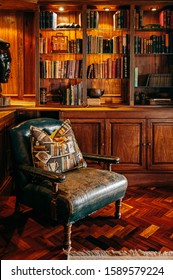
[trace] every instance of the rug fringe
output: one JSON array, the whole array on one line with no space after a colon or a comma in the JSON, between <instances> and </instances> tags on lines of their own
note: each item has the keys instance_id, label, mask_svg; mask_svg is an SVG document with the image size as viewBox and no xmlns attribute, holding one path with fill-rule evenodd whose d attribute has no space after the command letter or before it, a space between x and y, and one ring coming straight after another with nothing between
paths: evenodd
<instances>
[{"instance_id":1,"label":"rug fringe","mask_svg":"<svg viewBox=\"0 0 173 280\"><path fill-rule=\"evenodd\" d=\"M85 250L81 251L71 251L69 255L74 256L149 256L147 257L152 256L169 256L167 257L173 256L173 251L166 251L162 252L158 251L144 251L140 249L136 250L129 249L131 250L125 251L126 250L121 251L107 250L109 251L95 250L89 251Z\"/></svg>"}]
</instances>

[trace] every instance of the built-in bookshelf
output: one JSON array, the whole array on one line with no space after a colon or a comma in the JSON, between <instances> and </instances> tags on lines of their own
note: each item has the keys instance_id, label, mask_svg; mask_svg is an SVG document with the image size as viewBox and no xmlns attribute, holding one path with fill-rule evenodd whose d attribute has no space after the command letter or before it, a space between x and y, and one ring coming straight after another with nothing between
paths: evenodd
<instances>
[{"instance_id":1,"label":"built-in bookshelf","mask_svg":"<svg viewBox=\"0 0 173 280\"><path fill-rule=\"evenodd\" d=\"M129 89L129 68L130 62L129 58L130 50L130 34L129 30L130 24L130 7L117 7L108 11L105 11L98 7L98 10L93 12L89 8L87 11L87 28L86 32L87 36L86 40L87 44L86 56L87 74L87 88L98 88L105 91L104 92L100 99L100 104L103 105L122 104L126 103Z\"/></svg>"},{"instance_id":2,"label":"built-in bookshelf","mask_svg":"<svg viewBox=\"0 0 173 280\"><path fill-rule=\"evenodd\" d=\"M130 51L130 34L129 30L130 24L130 6L120 8L116 6L105 12L102 6L98 6L94 8L72 5L68 11L58 12L56 7L55 11L47 9L40 9L39 34L40 76L40 96L37 101L40 103L42 91L46 92L46 97L44 105L81 106L87 106L87 89L94 88L99 88L104 90L104 94L99 101L100 105L110 104L128 103L129 79L129 69L130 61L129 57Z\"/></svg>"},{"instance_id":3,"label":"built-in bookshelf","mask_svg":"<svg viewBox=\"0 0 173 280\"><path fill-rule=\"evenodd\" d=\"M114 5L103 5L73 4L69 6L65 5L63 12L58 11L59 4L55 5L51 5L51 10L45 6L40 8L39 19L39 37L40 77L39 86L41 95L43 89L46 93L46 100L43 105L52 106L86 106L92 104L102 106L129 105L151 105L150 99L156 99L167 98L172 100L173 78L172 80L173 68L173 7L169 3L165 4L160 2L156 7L156 11L151 11L151 5L147 4L131 5L117 5L116 0ZM87 95L88 89L102 89L104 93L97 102L90 101ZM38 105L40 103L41 97L37 98Z\"/></svg>"},{"instance_id":4,"label":"built-in bookshelf","mask_svg":"<svg viewBox=\"0 0 173 280\"><path fill-rule=\"evenodd\" d=\"M156 105L172 104L173 76L173 10L171 6L162 7L164 5L156 7L158 8L154 11L151 10L151 7L141 6L136 7L135 14L134 53L134 59L135 63L134 68L134 83L135 105Z\"/></svg>"},{"instance_id":5,"label":"built-in bookshelf","mask_svg":"<svg viewBox=\"0 0 173 280\"><path fill-rule=\"evenodd\" d=\"M46 93L46 96L44 106L81 106L83 103L83 61L83 32L81 20L81 15L82 11L80 6L72 6L72 10L61 12L53 11L42 9L39 14L40 19L39 24L40 29L39 32L39 36L40 74L40 96L38 100L42 100L41 96L43 89Z\"/></svg>"}]
</instances>

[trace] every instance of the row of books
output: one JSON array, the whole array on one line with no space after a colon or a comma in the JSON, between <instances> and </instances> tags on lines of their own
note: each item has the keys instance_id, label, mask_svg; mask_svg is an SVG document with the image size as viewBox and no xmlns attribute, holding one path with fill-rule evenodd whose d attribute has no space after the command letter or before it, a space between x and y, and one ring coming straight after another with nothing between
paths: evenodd
<instances>
[{"instance_id":1,"label":"row of books","mask_svg":"<svg viewBox=\"0 0 173 280\"><path fill-rule=\"evenodd\" d=\"M134 39L134 53L136 54L161 53L173 53L173 34L163 34L163 35L156 36L158 35L151 35L150 38L144 38L139 36L135 36Z\"/></svg>"},{"instance_id":2,"label":"row of books","mask_svg":"<svg viewBox=\"0 0 173 280\"><path fill-rule=\"evenodd\" d=\"M119 9L121 10L117 10L113 15L113 28L116 29L129 29L130 24L129 17L129 10L127 9ZM98 28L99 22L99 12L97 11L88 9L87 12L87 28Z\"/></svg>"},{"instance_id":3,"label":"row of books","mask_svg":"<svg viewBox=\"0 0 173 280\"><path fill-rule=\"evenodd\" d=\"M117 10L113 15L113 28L116 29L129 29L130 25L130 11L127 9L119 9L121 10Z\"/></svg>"},{"instance_id":4,"label":"row of books","mask_svg":"<svg viewBox=\"0 0 173 280\"><path fill-rule=\"evenodd\" d=\"M40 78L46 79L51 78L66 78L71 79L82 78L82 60L66 60L62 61L56 60L44 60L40 61Z\"/></svg>"},{"instance_id":5,"label":"row of books","mask_svg":"<svg viewBox=\"0 0 173 280\"><path fill-rule=\"evenodd\" d=\"M127 54L129 51L129 35L127 34L122 34L124 35L114 36L111 38L105 38L102 36L98 36L88 35L87 38L87 53L118 53Z\"/></svg>"},{"instance_id":6,"label":"row of books","mask_svg":"<svg viewBox=\"0 0 173 280\"><path fill-rule=\"evenodd\" d=\"M168 8L159 12L158 16L158 20L157 24L151 24L144 26L143 23L143 19L145 15L144 16L145 11L140 9L136 10L135 9L134 21L135 25L135 29L139 30L145 28L160 28L169 29L173 28L173 10L172 10Z\"/></svg>"},{"instance_id":7,"label":"row of books","mask_svg":"<svg viewBox=\"0 0 173 280\"><path fill-rule=\"evenodd\" d=\"M56 29L57 27L57 14L55 12L49 11L40 11L40 29L50 28L51 29Z\"/></svg>"},{"instance_id":8,"label":"row of books","mask_svg":"<svg viewBox=\"0 0 173 280\"><path fill-rule=\"evenodd\" d=\"M53 45L51 38L45 37L46 38L40 37L39 40L39 50L40 54L47 54L52 52L52 49L56 49L55 48ZM76 38L76 40L68 40L68 47L67 52L70 53L74 53L78 54L82 53L82 44L83 40L80 38Z\"/></svg>"},{"instance_id":9,"label":"row of books","mask_svg":"<svg viewBox=\"0 0 173 280\"><path fill-rule=\"evenodd\" d=\"M165 28L166 29L173 28L173 10L167 9L161 11L159 16L159 20L161 27Z\"/></svg>"},{"instance_id":10,"label":"row of books","mask_svg":"<svg viewBox=\"0 0 173 280\"><path fill-rule=\"evenodd\" d=\"M115 59L109 58L100 63L94 63L88 66L87 73L87 78L90 79L95 79L93 78L100 79L108 79L121 78L121 79L130 77L129 76L129 60L127 56L123 56L123 57Z\"/></svg>"},{"instance_id":11,"label":"row of books","mask_svg":"<svg viewBox=\"0 0 173 280\"><path fill-rule=\"evenodd\" d=\"M140 86L155 87L172 87L173 85L173 78L172 74L168 73L156 74L145 74L139 75L139 71L138 67L135 67L134 80L134 86L136 87Z\"/></svg>"},{"instance_id":12,"label":"row of books","mask_svg":"<svg viewBox=\"0 0 173 280\"><path fill-rule=\"evenodd\" d=\"M170 74L150 74L147 81L146 86L155 87L171 87L172 85L172 75Z\"/></svg>"},{"instance_id":13,"label":"row of books","mask_svg":"<svg viewBox=\"0 0 173 280\"><path fill-rule=\"evenodd\" d=\"M94 10L87 9L86 14L87 24L87 28L98 28L99 20L99 12Z\"/></svg>"},{"instance_id":14,"label":"row of books","mask_svg":"<svg viewBox=\"0 0 173 280\"><path fill-rule=\"evenodd\" d=\"M130 13L129 9L118 9L113 15L113 28L116 29L129 29L130 25L129 14ZM40 11L40 29L50 28L51 29L57 29L57 13L50 11ZM159 13L158 23L159 27L167 29L173 28L173 10L172 10L168 8L163 10ZM86 14L87 12L86 18L87 16L87 28L98 28L99 22L99 12L95 10L87 9ZM143 19L145 11L140 9L136 9L135 11L134 18L135 29L140 29L144 28L143 23Z\"/></svg>"},{"instance_id":15,"label":"row of books","mask_svg":"<svg viewBox=\"0 0 173 280\"><path fill-rule=\"evenodd\" d=\"M63 105L71 105L78 106L82 105L83 101L83 89L82 82L75 84L63 89L62 92L62 101Z\"/></svg>"}]
</instances>

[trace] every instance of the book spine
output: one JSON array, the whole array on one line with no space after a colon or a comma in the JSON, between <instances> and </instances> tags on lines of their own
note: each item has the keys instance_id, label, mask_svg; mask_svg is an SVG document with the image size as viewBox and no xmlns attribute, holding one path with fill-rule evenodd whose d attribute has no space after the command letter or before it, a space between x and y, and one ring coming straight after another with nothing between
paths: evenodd
<instances>
[{"instance_id":1,"label":"book spine","mask_svg":"<svg viewBox=\"0 0 173 280\"><path fill-rule=\"evenodd\" d=\"M135 67L134 81L134 86L137 87L138 87L138 67Z\"/></svg>"}]
</instances>

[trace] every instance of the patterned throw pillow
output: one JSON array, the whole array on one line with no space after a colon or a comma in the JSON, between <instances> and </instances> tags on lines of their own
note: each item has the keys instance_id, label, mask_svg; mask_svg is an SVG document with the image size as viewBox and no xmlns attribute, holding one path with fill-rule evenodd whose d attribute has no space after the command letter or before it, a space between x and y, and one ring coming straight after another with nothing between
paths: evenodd
<instances>
[{"instance_id":1,"label":"patterned throw pillow","mask_svg":"<svg viewBox=\"0 0 173 280\"><path fill-rule=\"evenodd\" d=\"M45 170L49 170L54 172L61 173L75 168L86 167L86 163L79 148L69 120L66 120L61 126L61 127L56 130L50 135L49 135L40 129L36 127L32 126L30 127L31 139L31 149L33 161L34 166Z\"/></svg>"}]
</instances>

